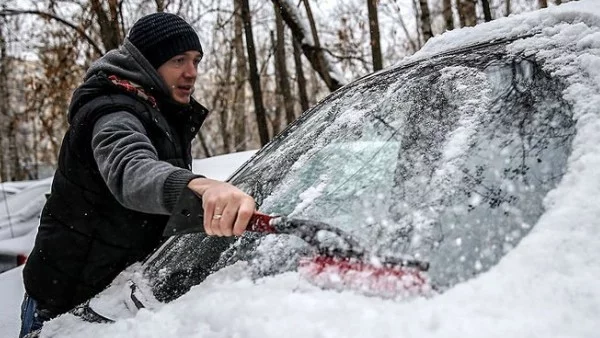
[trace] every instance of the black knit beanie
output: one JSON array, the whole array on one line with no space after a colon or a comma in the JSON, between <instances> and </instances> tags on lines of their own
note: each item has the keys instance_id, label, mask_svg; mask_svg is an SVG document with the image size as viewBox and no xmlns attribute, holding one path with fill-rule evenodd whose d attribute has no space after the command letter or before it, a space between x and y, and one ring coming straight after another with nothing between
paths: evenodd
<instances>
[{"instance_id":1,"label":"black knit beanie","mask_svg":"<svg viewBox=\"0 0 600 338\"><path fill-rule=\"evenodd\" d=\"M197 33L185 20L178 16L170 13L159 12L142 17L135 23L129 32L128 39L142 54L156 70L166 61L175 56L191 50L195 50L203 54L202 48Z\"/></svg>"}]
</instances>

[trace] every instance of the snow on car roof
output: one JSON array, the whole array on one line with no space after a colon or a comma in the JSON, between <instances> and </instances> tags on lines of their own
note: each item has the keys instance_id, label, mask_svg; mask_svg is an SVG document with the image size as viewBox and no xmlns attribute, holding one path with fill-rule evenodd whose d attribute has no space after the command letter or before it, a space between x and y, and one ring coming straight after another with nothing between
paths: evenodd
<instances>
[{"instance_id":1,"label":"snow on car roof","mask_svg":"<svg viewBox=\"0 0 600 338\"><path fill-rule=\"evenodd\" d=\"M600 27L600 3L596 0L572 2L535 11L497 19L490 22L480 24L474 27L467 27L446 32L429 40L420 50L413 55L402 60L399 64L403 64L430 57L437 54L468 46L491 41L528 35L538 33L561 24L580 23L590 27Z\"/></svg>"}]
</instances>

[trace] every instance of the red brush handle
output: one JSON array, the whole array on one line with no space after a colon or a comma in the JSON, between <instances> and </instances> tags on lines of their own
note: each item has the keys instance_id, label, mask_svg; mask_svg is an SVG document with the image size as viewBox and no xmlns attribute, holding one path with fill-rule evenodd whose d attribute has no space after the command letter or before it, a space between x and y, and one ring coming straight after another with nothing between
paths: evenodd
<instances>
[{"instance_id":1,"label":"red brush handle","mask_svg":"<svg viewBox=\"0 0 600 338\"><path fill-rule=\"evenodd\" d=\"M269 222L275 217L265 214L259 212L255 212L251 218L248 225L246 230L249 231L265 233L277 233L277 230Z\"/></svg>"}]
</instances>

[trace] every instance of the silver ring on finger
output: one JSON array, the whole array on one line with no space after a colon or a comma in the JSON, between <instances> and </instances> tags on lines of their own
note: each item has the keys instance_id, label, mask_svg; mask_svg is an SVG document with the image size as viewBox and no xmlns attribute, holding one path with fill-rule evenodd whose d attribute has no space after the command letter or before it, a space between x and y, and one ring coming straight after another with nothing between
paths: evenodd
<instances>
[{"instance_id":1,"label":"silver ring on finger","mask_svg":"<svg viewBox=\"0 0 600 338\"><path fill-rule=\"evenodd\" d=\"M223 217L222 216L221 214L217 214L213 215L212 219L215 220L219 220Z\"/></svg>"}]
</instances>

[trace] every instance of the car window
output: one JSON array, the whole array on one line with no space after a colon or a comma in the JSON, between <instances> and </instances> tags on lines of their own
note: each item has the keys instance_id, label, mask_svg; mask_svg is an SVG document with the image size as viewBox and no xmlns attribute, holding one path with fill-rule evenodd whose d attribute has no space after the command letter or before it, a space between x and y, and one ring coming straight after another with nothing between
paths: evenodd
<instances>
[{"instance_id":1,"label":"car window","mask_svg":"<svg viewBox=\"0 0 600 338\"><path fill-rule=\"evenodd\" d=\"M261 211L323 221L350 233L366 247L378 254L389 256L409 255L430 262L429 274L434 284L441 290L486 270L495 264L531 230L544 210L543 199L564 174L574 132L571 108L562 98L562 83L550 76L533 60L505 53L502 44L445 56L393 69L367 77L335 93L305 115L234 175L232 182L255 197ZM203 265L203 274L239 259L251 260L258 274L268 274L293 269L299 256L310 249L300 240L285 236L262 236L246 235L232 247L226 241L191 235L172 240L148 271L177 271L178 276L198 274L196 266ZM191 248L203 247L208 241L220 242L222 248L230 248L217 261L207 262L195 259L184 264L164 256L182 255ZM157 289L171 285L162 278ZM198 279L184 277L188 284L198 283Z\"/></svg>"}]
</instances>

